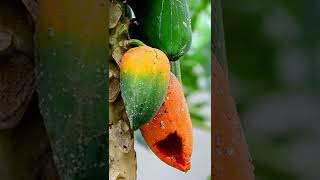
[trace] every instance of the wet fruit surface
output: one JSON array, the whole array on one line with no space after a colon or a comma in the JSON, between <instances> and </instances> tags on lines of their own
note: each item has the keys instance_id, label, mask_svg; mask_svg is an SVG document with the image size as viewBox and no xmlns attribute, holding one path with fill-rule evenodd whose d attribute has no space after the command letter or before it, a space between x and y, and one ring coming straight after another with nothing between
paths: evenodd
<instances>
[{"instance_id":1,"label":"wet fruit surface","mask_svg":"<svg viewBox=\"0 0 320 180\"><path fill-rule=\"evenodd\" d=\"M171 73L169 85L166 97L164 102L161 107L159 111L153 119L141 128L141 132L144 138L148 145L155 154L163 161L169 165L178 169L184 172L188 171L191 167L192 141L192 125L188 108L183 92L182 88L177 78Z\"/></svg>"},{"instance_id":2,"label":"wet fruit surface","mask_svg":"<svg viewBox=\"0 0 320 180\"><path fill-rule=\"evenodd\" d=\"M152 0L129 0L128 2L131 6L137 17L137 19L140 23L141 33L143 41L144 41L151 46L161 49L169 58L172 61L178 60L182 56L188 51L191 45L192 37L191 21L190 17L189 8L186 0Z\"/></svg>"},{"instance_id":3,"label":"wet fruit surface","mask_svg":"<svg viewBox=\"0 0 320 180\"><path fill-rule=\"evenodd\" d=\"M120 82L121 94L123 98L127 114L131 124L134 130L139 129L144 124L154 117L154 116L159 109L164 99L168 86L170 69L169 60L163 52L157 49L146 46L141 46L139 47L133 48L126 52L121 60L120 77Z\"/></svg>"}]
</instances>

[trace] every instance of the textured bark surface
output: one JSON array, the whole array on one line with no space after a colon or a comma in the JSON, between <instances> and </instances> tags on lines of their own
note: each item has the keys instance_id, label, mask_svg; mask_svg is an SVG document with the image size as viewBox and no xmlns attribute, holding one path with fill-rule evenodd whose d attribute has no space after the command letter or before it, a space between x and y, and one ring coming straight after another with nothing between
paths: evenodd
<instances>
[{"instance_id":1,"label":"textured bark surface","mask_svg":"<svg viewBox=\"0 0 320 180\"><path fill-rule=\"evenodd\" d=\"M213 128L212 132L213 146L212 156L213 180L232 180L236 179L243 180L253 180L254 178L250 155L248 151L247 145L236 109L235 104L231 95L227 79L223 70L219 62L214 57L213 62L214 69L213 76L213 98L214 102L213 111Z\"/></svg>"},{"instance_id":2,"label":"textured bark surface","mask_svg":"<svg viewBox=\"0 0 320 180\"><path fill-rule=\"evenodd\" d=\"M41 0L40 4L36 30L36 44L37 58L36 63L37 81L37 91L39 95L39 103L40 111L44 118L45 125L50 139L50 143L53 150L55 163L62 180L72 180L107 179L108 175L107 167L108 151L107 131L108 107L107 101L108 59L108 34L107 30L108 20L108 12L106 0Z\"/></svg>"},{"instance_id":3,"label":"textured bark surface","mask_svg":"<svg viewBox=\"0 0 320 180\"><path fill-rule=\"evenodd\" d=\"M136 160L136 154L134 150L134 133L130 126L126 111L120 93L120 86L119 82L120 78L119 74L121 58L126 50L123 47L119 46L119 41L126 40L129 38L128 31L129 20L126 16L126 6L120 0L110 2L110 9L109 13L110 17L109 22L109 38L110 50L112 58L109 64L109 180L136 180L136 171L137 167Z\"/></svg>"},{"instance_id":4,"label":"textured bark surface","mask_svg":"<svg viewBox=\"0 0 320 180\"><path fill-rule=\"evenodd\" d=\"M215 56L216 56L218 61L223 69L225 74L227 75L228 72L226 59L227 59L225 47L224 32L223 25L222 8L221 4L221 0L214 0L212 3L212 7L213 11L212 16L212 42L212 51Z\"/></svg>"},{"instance_id":5,"label":"textured bark surface","mask_svg":"<svg viewBox=\"0 0 320 180\"><path fill-rule=\"evenodd\" d=\"M58 178L52 157L52 154L43 121L38 108L37 96L35 94L19 124L15 127L10 129L0 131L0 175L1 179L10 180L58 180Z\"/></svg>"},{"instance_id":6,"label":"textured bark surface","mask_svg":"<svg viewBox=\"0 0 320 180\"><path fill-rule=\"evenodd\" d=\"M15 1L5 0L0 2L0 130L5 129L12 128L18 124L30 101L33 91L35 83L34 79L33 48L33 23L31 18L22 4Z\"/></svg>"},{"instance_id":7,"label":"textured bark surface","mask_svg":"<svg viewBox=\"0 0 320 180\"><path fill-rule=\"evenodd\" d=\"M34 92L35 82L34 72L33 47L34 22L32 17L21 1L17 0L2 0L0 3L0 179L9 180L58 180L58 178L52 157L50 146L41 115L38 108L37 96ZM35 1L29 0L25 0L25 2L36 3Z\"/></svg>"},{"instance_id":8,"label":"textured bark surface","mask_svg":"<svg viewBox=\"0 0 320 180\"><path fill-rule=\"evenodd\" d=\"M254 180L253 167L245 138L241 125L233 98L232 98L227 77L226 60L224 45L221 5L220 0L215 0L213 3L213 42L212 46L213 58L213 114L212 137L212 176L213 180Z\"/></svg>"}]
</instances>

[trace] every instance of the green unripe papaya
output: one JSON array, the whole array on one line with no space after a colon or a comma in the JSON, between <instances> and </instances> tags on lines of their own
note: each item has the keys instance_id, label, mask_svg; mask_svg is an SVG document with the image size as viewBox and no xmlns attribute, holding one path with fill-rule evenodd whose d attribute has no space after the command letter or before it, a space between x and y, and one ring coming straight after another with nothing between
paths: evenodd
<instances>
[{"instance_id":1,"label":"green unripe papaya","mask_svg":"<svg viewBox=\"0 0 320 180\"><path fill-rule=\"evenodd\" d=\"M143 40L149 45L153 47L157 48L163 51L168 57L171 62L177 60L187 52L190 48L192 37L191 22L190 15L187 2L186 0L131 0L127 2L132 8L137 18L141 25L142 33Z\"/></svg>"},{"instance_id":2,"label":"green unripe papaya","mask_svg":"<svg viewBox=\"0 0 320 180\"><path fill-rule=\"evenodd\" d=\"M129 121L135 131L152 119L159 110L164 100L169 83L170 75L170 67L168 58L163 52L157 49L146 46L139 46L141 47L132 48L124 54L121 61L120 74L120 83L121 93Z\"/></svg>"}]
</instances>

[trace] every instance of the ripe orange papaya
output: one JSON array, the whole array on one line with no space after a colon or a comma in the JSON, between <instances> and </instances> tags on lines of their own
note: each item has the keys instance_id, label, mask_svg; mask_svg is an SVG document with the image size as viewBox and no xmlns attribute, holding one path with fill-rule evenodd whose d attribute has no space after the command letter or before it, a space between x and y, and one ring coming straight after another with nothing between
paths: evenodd
<instances>
[{"instance_id":1,"label":"ripe orange papaya","mask_svg":"<svg viewBox=\"0 0 320 180\"><path fill-rule=\"evenodd\" d=\"M181 85L177 78L171 73L170 78L169 85L165 99L165 100L160 109L154 118L150 121L140 128L142 136L143 136L146 142L153 152L163 161L167 164L184 172L188 171L191 167L192 144L193 142L192 129L192 125L190 116L188 108Z\"/></svg>"}]
</instances>

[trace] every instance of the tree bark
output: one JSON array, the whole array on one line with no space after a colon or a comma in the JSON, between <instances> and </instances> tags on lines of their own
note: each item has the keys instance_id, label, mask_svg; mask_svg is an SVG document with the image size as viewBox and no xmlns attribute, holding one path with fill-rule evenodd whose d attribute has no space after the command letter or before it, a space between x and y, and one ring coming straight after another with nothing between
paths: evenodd
<instances>
[{"instance_id":1,"label":"tree bark","mask_svg":"<svg viewBox=\"0 0 320 180\"><path fill-rule=\"evenodd\" d=\"M34 48L33 44L34 26L35 22L33 17L20 0L2 0L0 3L0 179L11 180L58 180L58 178L52 157L52 154L42 117L38 108L37 95L34 91L35 86L34 65L33 56ZM24 2L30 1L36 2L32 0L24 0Z\"/></svg>"},{"instance_id":2,"label":"tree bark","mask_svg":"<svg viewBox=\"0 0 320 180\"><path fill-rule=\"evenodd\" d=\"M213 106L212 145L213 146L212 153L212 178L215 180L232 180L236 179L243 180L254 180L253 167L245 138L238 115L236 110L235 103L231 95L230 89L227 77L225 48L224 47L224 43L221 5L219 0L215 0L213 3L213 42L212 46L213 58Z\"/></svg>"},{"instance_id":3,"label":"tree bark","mask_svg":"<svg viewBox=\"0 0 320 180\"><path fill-rule=\"evenodd\" d=\"M109 180L136 180L136 174L137 165L136 160L136 154L134 148L134 131L130 127L129 122L121 96L120 89L120 77L119 72L120 68L119 64L122 56L126 50L123 47L119 46L119 42L129 38L128 32L129 20L126 13L126 5L119 0L110 2L109 8L110 7L109 15L110 13L109 24L109 38L111 57L111 62L109 62Z\"/></svg>"}]
</instances>

